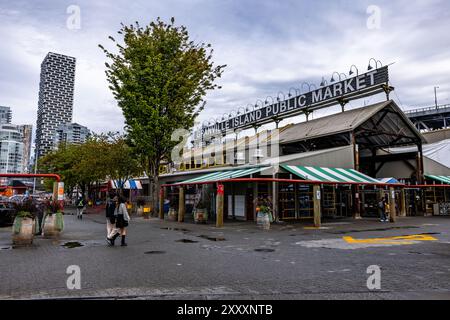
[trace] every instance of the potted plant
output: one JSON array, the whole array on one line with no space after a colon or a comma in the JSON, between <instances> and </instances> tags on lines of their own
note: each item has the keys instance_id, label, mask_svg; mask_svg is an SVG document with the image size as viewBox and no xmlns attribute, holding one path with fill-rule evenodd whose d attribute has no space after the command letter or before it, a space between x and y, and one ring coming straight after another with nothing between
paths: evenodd
<instances>
[{"instance_id":1,"label":"potted plant","mask_svg":"<svg viewBox=\"0 0 450 320\"><path fill-rule=\"evenodd\" d=\"M14 203L14 207L15 211L14 216L14 221L12 229L12 239L13 245L30 245L33 243L34 235L36 231L36 215L37 209L35 203L30 199L25 199L22 201Z\"/></svg>"},{"instance_id":2,"label":"potted plant","mask_svg":"<svg viewBox=\"0 0 450 320\"><path fill-rule=\"evenodd\" d=\"M206 206L203 200L201 198L195 207L195 208L193 212L194 216L194 221L197 223L206 223L207 219L207 211Z\"/></svg>"},{"instance_id":3,"label":"potted plant","mask_svg":"<svg viewBox=\"0 0 450 320\"><path fill-rule=\"evenodd\" d=\"M257 224L261 226L264 230L269 230L270 228L270 223L273 222L272 209L272 205L269 199L258 199L257 202L256 210L257 214Z\"/></svg>"},{"instance_id":4,"label":"potted plant","mask_svg":"<svg viewBox=\"0 0 450 320\"><path fill-rule=\"evenodd\" d=\"M45 238L53 238L58 237L63 230L64 226L63 212L62 204L58 201L53 200L46 204L46 210L44 219L43 234Z\"/></svg>"}]
</instances>

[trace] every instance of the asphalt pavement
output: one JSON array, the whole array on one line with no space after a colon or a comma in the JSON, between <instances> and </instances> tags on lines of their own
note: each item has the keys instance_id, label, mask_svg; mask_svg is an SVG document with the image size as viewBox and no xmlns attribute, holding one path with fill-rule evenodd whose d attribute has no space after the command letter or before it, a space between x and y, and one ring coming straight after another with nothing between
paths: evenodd
<instances>
[{"instance_id":1,"label":"asphalt pavement","mask_svg":"<svg viewBox=\"0 0 450 320\"><path fill-rule=\"evenodd\" d=\"M37 237L31 247L15 248L11 247L11 228L0 228L0 299L44 299L48 298L71 299L278 299L450 299L450 217L400 217L396 223L382 223L375 219L347 219L325 221L321 229L311 228L311 221L273 225L267 232L251 222L225 222L225 227L219 230L213 225L199 225L133 217L128 230L127 247L108 247L105 241L106 231L104 214L86 214L81 221L74 215L65 215L65 229L59 239L50 240ZM368 288L367 283L374 266L379 269L379 287ZM69 289L74 274L72 266L79 267L80 289Z\"/></svg>"}]
</instances>

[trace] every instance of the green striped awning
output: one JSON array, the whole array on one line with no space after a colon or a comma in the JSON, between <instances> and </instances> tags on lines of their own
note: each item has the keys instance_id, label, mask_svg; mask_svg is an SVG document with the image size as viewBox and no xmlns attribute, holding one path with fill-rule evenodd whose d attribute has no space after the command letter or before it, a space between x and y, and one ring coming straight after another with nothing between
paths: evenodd
<instances>
[{"instance_id":1,"label":"green striped awning","mask_svg":"<svg viewBox=\"0 0 450 320\"><path fill-rule=\"evenodd\" d=\"M281 165L282 168L296 175L302 179L306 180L315 181L332 182L375 183L380 183L380 181L376 179L372 178L353 169L333 168L324 167L308 166L301 166Z\"/></svg>"},{"instance_id":2,"label":"green striped awning","mask_svg":"<svg viewBox=\"0 0 450 320\"><path fill-rule=\"evenodd\" d=\"M441 182L445 183L446 184L450 184L450 176L431 175L429 175L425 174L425 177L428 178Z\"/></svg>"},{"instance_id":3,"label":"green striped awning","mask_svg":"<svg viewBox=\"0 0 450 320\"><path fill-rule=\"evenodd\" d=\"M257 173L270 167L257 167L251 168L234 170L230 170L224 171L214 172L195 178L180 182L180 184L185 184L194 183L213 182L227 180L240 177L248 176L252 174Z\"/></svg>"}]
</instances>

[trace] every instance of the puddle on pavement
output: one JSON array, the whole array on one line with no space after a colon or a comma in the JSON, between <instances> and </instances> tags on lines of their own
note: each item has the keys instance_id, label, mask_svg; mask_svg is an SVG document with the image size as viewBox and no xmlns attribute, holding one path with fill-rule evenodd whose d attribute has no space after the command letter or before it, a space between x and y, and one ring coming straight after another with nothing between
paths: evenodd
<instances>
[{"instance_id":1,"label":"puddle on pavement","mask_svg":"<svg viewBox=\"0 0 450 320\"><path fill-rule=\"evenodd\" d=\"M62 245L64 247L70 249L79 247L83 247L84 245L79 242L75 241L71 241L73 242L67 242Z\"/></svg>"},{"instance_id":2,"label":"puddle on pavement","mask_svg":"<svg viewBox=\"0 0 450 320\"><path fill-rule=\"evenodd\" d=\"M224 241L227 240L223 237L218 236L218 237L213 236L201 235L199 236L198 237L212 241Z\"/></svg>"},{"instance_id":3,"label":"puddle on pavement","mask_svg":"<svg viewBox=\"0 0 450 320\"><path fill-rule=\"evenodd\" d=\"M197 243L198 241L191 240L189 239L179 239L181 240L176 240L176 242L187 243Z\"/></svg>"},{"instance_id":4,"label":"puddle on pavement","mask_svg":"<svg viewBox=\"0 0 450 320\"><path fill-rule=\"evenodd\" d=\"M256 249L253 251L267 253L275 252L275 249L263 248L258 248L260 249Z\"/></svg>"},{"instance_id":5,"label":"puddle on pavement","mask_svg":"<svg viewBox=\"0 0 450 320\"><path fill-rule=\"evenodd\" d=\"M164 254L167 252L163 251L146 251L148 252L144 252L144 254Z\"/></svg>"},{"instance_id":6,"label":"puddle on pavement","mask_svg":"<svg viewBox=\"0 0 450 320\"><path fill-rule=\"evenodd\" d=\"M421 227L413 226L400 226L398 227L392 227L380 228L370 229L354 230L350 230L338 231L330 232L328 233L335 234L345 234L361 232L381 231L386 231L398 229L414 229L419 228Z\"/></svg>"},{"instance_id":7,"label":"puddle on pavement","mask_svg":"<svg viewBox=\"0 0 450 320\"><path fill-rule=\"evenodd\" d=\"M432 232L428 233L421 233L418 235L439 235L442 233L436 232Z\"/></svg>"},{"instance_id":8,"label":"puddle on pavement","mask_svg":"<svg viewBox=\"0 0 450 320\"><path fill-rule=\"evenodd\" d=\"M161 228L159 228L163 230L174 231L179 231L185 233L191 232L189 231L191 230L181 228L165 227Z\"/></svg>"}]
</instances>

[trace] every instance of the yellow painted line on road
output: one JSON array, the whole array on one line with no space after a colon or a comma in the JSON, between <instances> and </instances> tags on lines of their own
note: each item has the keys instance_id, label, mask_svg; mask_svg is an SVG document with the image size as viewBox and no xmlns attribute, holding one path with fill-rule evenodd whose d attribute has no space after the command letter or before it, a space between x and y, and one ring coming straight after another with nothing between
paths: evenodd
<instances>
[{"instance_id":1,"label":"yellow painted line on road","mask_svg":"<svg viewBox=\"0 0 450 320\"><path fill-rule=\"evenodd\" d=\"M413 244L417 241L437 241L437 239L429 235L423 235L418 235L400 236L380 238L362 239L355 239L349 236L344 236L342 239L348 243L379 244Z\"/></svg>"}]
</instances>

